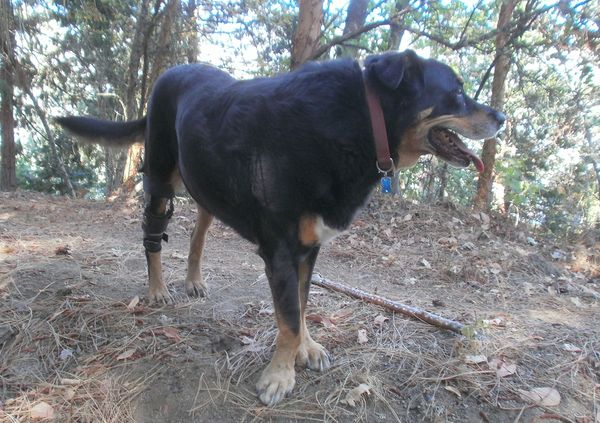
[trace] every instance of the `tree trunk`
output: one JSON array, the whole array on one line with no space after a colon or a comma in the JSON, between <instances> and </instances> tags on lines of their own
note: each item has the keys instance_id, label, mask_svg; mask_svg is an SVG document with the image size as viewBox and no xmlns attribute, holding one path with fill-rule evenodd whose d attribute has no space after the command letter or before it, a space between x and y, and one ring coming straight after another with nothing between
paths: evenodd
<instances>
[{"instance_id":1,"label":"tree trunk","mask_svg":"<svg viewBox=\"0 0 600 423\"><path fill-rule=\"evenodd\" d=\"M195 14L197 6L196 0L188 0L186 8L186 33L187 33L186 37L187 45L186 52L188 63L196 63L199 53L198 33L197 20Z\"/></svg>"},{"instance_id":2,"label":"tree trunk","mask_svg":"<svg viewBox=\"0 0 600 423\"><path fill-rule=\"evenodd\" d=\"M447 162L443 162L439 168L438 167L439 171L440 186L439 186L437 198L440 202L444 200L445 196L445 192L447 187L448 179L448 164Z\"/></svg>"},{"instance_id":3,"label":"tree trunk","mask_svg":"<svg viewBox=\"0 0 600 423\"><path fill-rule=\"evenodd\" d=\"M170 64L170 60L172 56L173 37L175 32L174 28L180 4L179 0L169 0L165 7L160 31L152 67L148 83L148 87L152 87L155 81L166 68Z\"/></svg>"},{"instance_id":4,"label":"tree trunk","mask_svg":"<svg viewBox=\"0 0 600 423\"><path fill-rule=\"evenodd\" d=\"M367 14L367 10L368 0L351 0L348 7L344 30L342 34L346 35L352 33L364 26ZM356 58L358 54L358 46L354 45L342 44L339 53L339 57L343 57Z\"/></svg>"},{"instance_id":5,"label":"tree trunk","mask_svg":"<svg viewBox=\"0 0 600 423\"><path fill-rule=\"evenodd\" d=\"M27 95L32 103L35 111L43 125L49 147L59 173L69 195L74 198L76 197L76 193L68 172L61 149L57 145L56 141L50 128L46 113L39 103L37 98L31 90L29 82L23 77L21 77L20 85Z\"/></svg>"},{"instance_id":6,"label":"tree trunk","mask_svg":"<svg viewBox=\"0 0 600 423\"><path fill-rule=\"evenodd\" d=\"M499 31L496 37L495 43L496 51L496 60L492 85L491 106L497 110L502 110L504 105L505 93L505 83L510 65L510 55L506 48L508 40L510 39L510 34L504 31ZM474 207L478 209L485 210L489 209L490 205L490 194L493 182L494 170L497 148L497 143L495 138L485 140L482 152L482 158L485 168L484 172L479 175L476 195L474 199ZM497 27L499 29L506 27L511 20L513 12L518 0L506 0L501 4Z\"/></svg>"},{"instance_id":7,"label":"tree trunk","mask_svg":"<svg viewBox=\"0 0 600 423\"><path fill-rule=\"evenodd\" d=\"M409 0L397 0L395 7L395 13L399 16L396 20L395 18L390 25L388 43L388 50L398 50L400 46L404 31L404 17L399 13L408 7Z\"/></svg>"},{"instance_id":8,"label":"tree trunk","mask_svg":"<svg viewBox=\"0 0 600 423\"><path fill-rule=\"evenodd\" d=\"M15 125L13 111L14 83L15 85L14 73L16 60L15 53L15 23L11 0L0 0L0 51L3 59L0 64L0 92L1 96L0 107L0 123L2 130L1 160L0 165L1 170L0 181L0 189L3 191L16 191L16 151L14 137L14 127Z\"/></svg>"},{"instance_id":9,"label":"tree trunk","mask_svg":"<svg viewBox=\"0 0 600 423\"><path fill-rule=\"evenodd\" d=\"M293 41L291 62L290 69L295 69L311 57L314 51L318 46L321 30L321 26L323 18L323 0L300 0L299 19L298 26L295 33Z\"/></svg>"},{"instance_id":10,"label":"tree trunk","mask_svg":"<svg viewBox=\"0 0 600 423\"><path fill-rule=\"evenodd\" d=\"M143 116L143 110L138 107L137 98L139 83L139 74L141 59L143 51L144 37L147 33L143 30L147 27L149 6L150 0L141 0L139 5L140 9L137 18L134 36L132 42L127 74L125 103L126 105L126 120L131 120ZM143 146L139 144L134 144L129 149L126 156L126 161L123 178L126 186L131 185L127 188L133 188L133 181L138 172L142 159Z\"/></svg>"}]
</instances>

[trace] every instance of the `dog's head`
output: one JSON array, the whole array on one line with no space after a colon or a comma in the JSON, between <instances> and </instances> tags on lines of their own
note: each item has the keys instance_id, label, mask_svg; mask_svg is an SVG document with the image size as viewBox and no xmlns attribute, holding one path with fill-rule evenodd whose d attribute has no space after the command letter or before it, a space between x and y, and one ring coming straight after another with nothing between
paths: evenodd
<instances>
[{"instance_id":1,"label":"dog's head","mask_svg":"<svg viewBox=\"0 0 600 423\"><path fill-rule=\"evenodd\" d=\"M365 73L370 85L375 85L384 106L386 117L390 119L389 113L396 113L391 118L394 123L392 133L396 139L391 141L393 145L397 145L397 167L404 168L414 165L420 156L426 154L433 154L457 167L466 167L472 162L481 173L484 163L461 141L460 136L472 139L482 139L494 137L502 126L505 120L504 114L475 101L465 94L462 81L449 66L432 59L424 59L416 55L413 51L408 50L401 53L388 53L369 57L365 62Z\"/></svg>"}]
</instances>

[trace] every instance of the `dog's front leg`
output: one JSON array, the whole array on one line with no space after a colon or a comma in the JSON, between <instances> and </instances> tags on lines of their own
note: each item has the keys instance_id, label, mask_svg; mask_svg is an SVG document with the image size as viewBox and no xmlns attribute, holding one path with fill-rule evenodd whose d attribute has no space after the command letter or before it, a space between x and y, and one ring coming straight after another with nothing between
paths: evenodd
<instances>
[{"instance_id":1,"label":"dog's front leg","mask_svg":"<svg viewBox=\"0 0 600 423\"><path fill-rule=\"evenodd\" d=\"M197 204L198 214L196 222L190 242L190 248L188 258L187 276L185 282L186 291L189 296L196 297L203 297L207 296L207 285L204 281L202 275L202 258L206 235L209 227L213 219L213 215Z\"/></svg>"},{"instance_id":2,"label":"dog's front leg","mask_svg":"<svg viewBox=\"0 0 600 423\"><path fill-rule=\"evenodd\" d=\"M270 406L277 403L293 390L295 383L295 373L294 366L296 357L301 341L301 314L299 297L298 268L296 257L286 246L278 246L271 252L266 252L261 249L261 255L265 262L265 268L272 294L275 308L278 330L276 342L276 350L270 364L264 369L256 386L260 400L265 404Z\"/></svg>"},{"instance_id":3,"label":"dog's front leg","mask_svg":"<svg viewBox=\"0 0 600 423\"><path fill-rule=\"evenodd\" d=\"M298 366L302 366L317 371L323 371L328 369L331 365L331 358L328 352L323 346L312 339L306 324L306 309L311 283L311 279L314 267L319 250L319 246L315 246L309 252L304 259L300 261L298 270L299 284L299 293L301 309L301 341L295 361Z\"/></svg>"}]
</instances>

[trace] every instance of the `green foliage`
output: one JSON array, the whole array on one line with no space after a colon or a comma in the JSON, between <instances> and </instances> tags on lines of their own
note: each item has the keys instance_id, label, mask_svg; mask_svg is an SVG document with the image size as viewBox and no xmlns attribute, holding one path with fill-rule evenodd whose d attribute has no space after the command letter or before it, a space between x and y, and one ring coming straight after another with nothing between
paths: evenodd
<instances>
[{"instance_id":1,"label":"green foliage","mask_svg":"<svg viewBox=\"0 0 600 423\"><path fill-rule=\"evenodd\" d=\"M519 2L508 34L511 65L506 86L504 110L509 117L506 131L498 142L493 207L555 234L569 234L596 225L600 206L599 167L600 111L599 27L594 17L600 14L597 2L585 1L576 3ZM141 8L140 0L50 1L15 2L20 31L17 35L19 61L46 115L81 114L123 120L127 93L127 75L134 33ZM467 2L452 0L437 2L399 0L391 2L370 1L367 23L382 22L392 17L404 30L401 44L452 65L465 81L465 90L484 102L490 100L491 71L496 53L495 31L500 1ZM271 75L286 71L290 64L291 44L297 23L298 3L290 0L234 0L222 2L199 2L192 27L198 34L199 58L229 70L239 77ZM58 170L58 159L49 147L42 120L23 90L17 92L16 105L22 151L18 157L18 181L22 188L57 193L68 192ZM444 197L468 207L474 197L477 176L473 169L454 169L426 156L413 168L400 174L403 197L419 201L435 201ZM93 197L105 192L118 158L98 147L77 145L56 130L53 141L76 190ZM141 87L153 62L164 53L157 48L166 2L149 2L145 40L134 101L139 105L148 94ZM197 39L189 36L186 11L187 1L182 0L173 28L174 33L166 64L187 62L186 49ZM321 45L332 43L343 33L347 4L326 0ZM360 57L387 49L390 38L390 25L381 25L346 42L359 48ZM335 57L335 44L321 58ZM477 143L469 144L477 151Z\"/></svg>"}]
</instances>

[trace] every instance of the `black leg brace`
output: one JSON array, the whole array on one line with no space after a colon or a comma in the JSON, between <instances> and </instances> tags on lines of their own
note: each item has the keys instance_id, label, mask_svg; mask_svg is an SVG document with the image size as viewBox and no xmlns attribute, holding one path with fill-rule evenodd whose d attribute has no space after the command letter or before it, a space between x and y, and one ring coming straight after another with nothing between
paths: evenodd
<instances>
[{"instance_id":1,"label":"black leg brace","mask_svg":"<svg viewBox=\"0 0 600 423\"><path fill-rule=\"evenodd\" d=\"M170 206L166 213L162 216L154 214L151 210L149 204L145 207L142 225L143 233L144 235L143 242L146 252L160 252L162 247L161 244L162 240L168 243L168 236L165 232L169 221L173 214L174 210L174 206L172 198L169 199Z\"/></svg>"}]
</instances>

